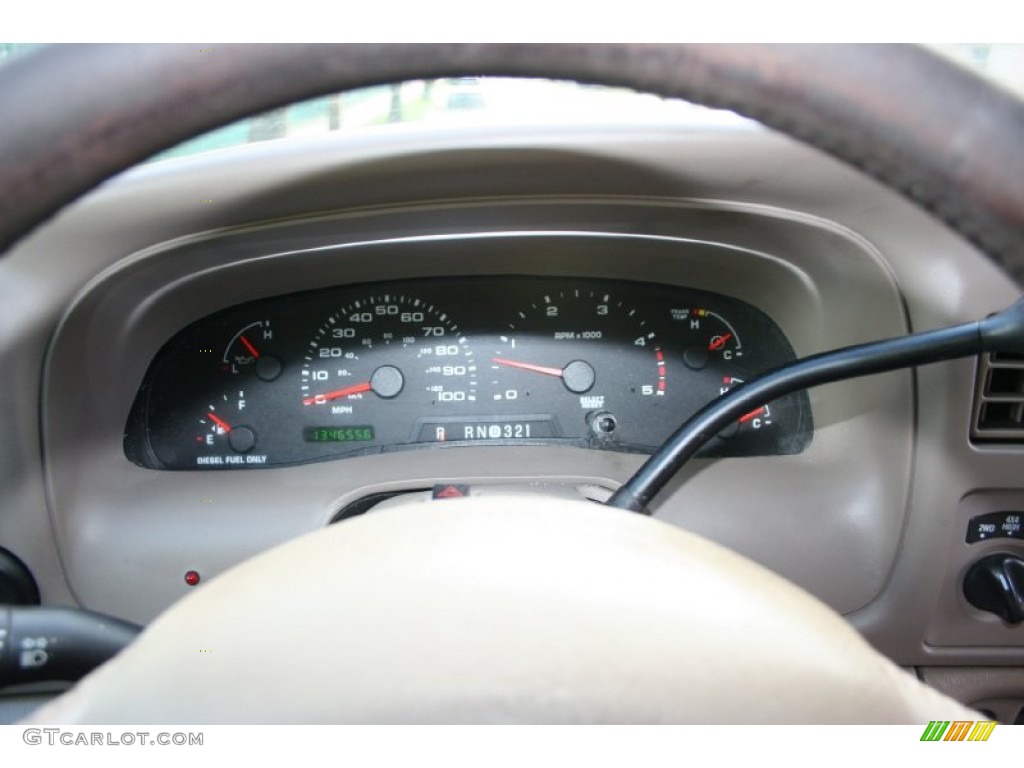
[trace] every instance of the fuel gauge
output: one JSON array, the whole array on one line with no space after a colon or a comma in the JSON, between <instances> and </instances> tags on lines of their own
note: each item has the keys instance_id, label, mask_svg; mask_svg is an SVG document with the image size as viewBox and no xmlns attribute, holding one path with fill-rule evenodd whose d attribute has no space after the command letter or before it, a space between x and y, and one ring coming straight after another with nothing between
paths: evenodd
<instances>
[{"instance_id":1,"label":"fuel gauge","mask_svg":"<svg viewBox=\"0 0 1024 768\"><path fill-rule=\"evenodd\" d=\"M215 453L229 450L239 454L249 453L256 444L256 434L252 427L244 423L246 403L244 390L238 390L237 393L223 394L219 403L213 402L208 405L204 415L198 419L200 427L194 441L202 447Z\"/></svg>"}]
</instances>

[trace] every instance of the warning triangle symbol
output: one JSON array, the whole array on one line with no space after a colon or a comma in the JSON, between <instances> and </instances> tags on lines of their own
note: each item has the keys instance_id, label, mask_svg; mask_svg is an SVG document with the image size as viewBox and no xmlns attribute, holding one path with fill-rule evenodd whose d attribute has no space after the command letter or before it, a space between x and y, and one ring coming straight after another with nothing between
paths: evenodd
<instances>
[{"instance_id":1,"label":"warning triangle symbol","mask_svg":"<svg viewBox=\"0 0 1024 768\"><path fill-rule=\"evenodd\" d=\"M433 498L436 499L457 498L466 496L466 488L455 485L448 485L446 486L440 486L434 491Z\"/></svg>"}]
</instances>

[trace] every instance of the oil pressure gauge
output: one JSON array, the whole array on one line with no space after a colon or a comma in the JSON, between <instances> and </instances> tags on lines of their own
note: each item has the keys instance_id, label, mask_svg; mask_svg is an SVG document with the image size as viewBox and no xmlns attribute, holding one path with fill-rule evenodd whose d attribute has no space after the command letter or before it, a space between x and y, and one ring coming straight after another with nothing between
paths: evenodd
<instances>
[{"instance_id":1,"label":"oil pressure gauge","mask_svg":"<svg viewBox=\"0 0 1024 768\"><path fill-rule=\"evenodd\" d=\"M266 351L266 347L274 341L274 331L269 320L252 322L243 327L234 334L225 347L221 360L224 372L234 375L253 374L263 381L274 381L282 373L282 363L280 359Z\"/></svg>"}]
</instances>

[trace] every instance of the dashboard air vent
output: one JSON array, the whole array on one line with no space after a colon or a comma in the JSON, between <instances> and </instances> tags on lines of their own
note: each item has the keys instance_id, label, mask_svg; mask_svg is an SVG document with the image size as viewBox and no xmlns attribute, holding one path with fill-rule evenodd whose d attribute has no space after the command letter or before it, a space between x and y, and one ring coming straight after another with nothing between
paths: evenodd
<instances>
[{"instance_id":1,"label":"dashboard air vent","mask_svg":"<svg viewBox=\"0 0 1024 768\"><path fill-rule=\"evenodd\" d=\"M971 437L976 441L1005 442L1024 442L1024 355L1001 352L994 352L981 355L979 361Z\"/></svg>"}]
</instances>

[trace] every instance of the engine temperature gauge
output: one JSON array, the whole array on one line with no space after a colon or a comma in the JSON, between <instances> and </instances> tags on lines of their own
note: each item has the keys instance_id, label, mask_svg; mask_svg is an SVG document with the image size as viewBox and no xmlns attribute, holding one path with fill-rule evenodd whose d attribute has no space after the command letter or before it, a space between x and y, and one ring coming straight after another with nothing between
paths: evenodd
<instances>
[{"instance_id":1,"label":"engine temperature gauge","mask_svg":"<svg viewBox=\"0 0 1024 768\"><path fill-rule=\"evenodd\" d=\"M772 414L768 405L762 405L741 416L736 423L719 433L719 437L730 438L747 431L755 430L761 430L772 425ZM723 395L744 382L740 377L728 376L723 376L719 394Z\"/></svg>"}]
</instances>

